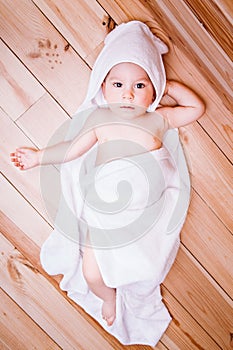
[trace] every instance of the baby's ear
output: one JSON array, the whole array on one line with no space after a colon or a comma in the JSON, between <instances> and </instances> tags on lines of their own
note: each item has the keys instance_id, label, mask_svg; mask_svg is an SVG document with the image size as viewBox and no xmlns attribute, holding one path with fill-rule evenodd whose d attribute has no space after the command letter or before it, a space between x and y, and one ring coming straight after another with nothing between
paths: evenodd
<instances>
[{"instance_id":1,"label":"baby's ear","mask_svg":"<svg viewBox=\"0 0 233 350\"><path fill-rule=\"evenodd\" d=\"M156 92L154 88L154 91L152 99L152 104L156 99Z\"/></svg>"},{"instance_id":2,"label":"baby's ear","mask_svg":"<svg viewBox=\"0 0 233 350\"><path fill-rule=\"evenodd\" d=\"M105 97L105 92L106 84L105 80L104 80L101 86L104 97Z\"/></svg>"}]
</instances>

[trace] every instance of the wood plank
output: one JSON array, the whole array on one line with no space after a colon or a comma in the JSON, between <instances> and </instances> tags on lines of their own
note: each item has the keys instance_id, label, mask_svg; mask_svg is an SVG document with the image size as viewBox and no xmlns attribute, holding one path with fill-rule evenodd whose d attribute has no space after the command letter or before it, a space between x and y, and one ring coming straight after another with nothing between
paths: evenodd
<instances>
[{"instance_id":1,"label":"wood plank","mask_svg":"<svg viewBox=\"0 0 233 350\"><path fill-rule=\"evenodd\" d=\"M96 58L98 52L97 50L104 39L106 34L106 24L108 20L107 14L101 6L94 0L84 0L77 2L65 2L62 0L34 0L34 2L69 43L90 66ZM105 25L102 25L104 21Z\"/></svg>"},{"instance_id":2,"label":"wood plank","mask_svg":"<svg viewBox=\"0 0 233 350\"><path fill-rule=\"evenodd\" d=\"M166 333L165 333L162 338L163 340L163 344L166 343L166 349L173 350L180 350L180 349L175 343L173 340L174 339L169 338Z\"/></svg>"},{"instance_id":3,"label":"wood plank","mask_svg":"<svg viewBox=\"0 0 233 350\"><path fill-rule=\"evenodd\" d=\"M68 113L73 114L77 109L84 98L90 72L89 68L76 53L67 41L57 32L53 26L33 3L31 0L24 0L18 1L17 8L17 12L13 6L11 0L0 0L0 30L3 41L6 42L11 49L49 92L62 106ZM20 43L28 43L24 46Z\"/></svg>"},{"instance_id":4,"label":"wood plank","mask_svg":"<svg viewBox=\"0 0 233 350\"><path fill-rule=\"evenodd\" d=\"M162 0L164 1L150 3L150 8L153 14L167 33L171 33L172 39L175 45L182 50L192 62L195 59L196 64L203 75L216 92L221 98L226 106L231 110L232 88L231 90L233 70L231 60L217 44L202 27L196 18L182 0L177 1L175 5L171 0Z\"/></svg>"},{"instance_id":5,"label":"wood plank","mask_svg":"<svg viewBox=\"0 0 233 350\"><path fill-rule=\"evenodd\" d=\"M40 248L43 242L38 242L35 236L23 231L19 226L2 211L0 209L0 231L7 241L13 246L24 256L25 256L32 266L51 282L55 279L47 275L43 269L40 262ZM53 285L58 285L55 281ZM56 280L59 280L59 276Z\"/></svg>"},{"instance_id":6,"label":"wood plank","mask_svg":"<svg viewBox=\"0 0 233 350\"><path fill-rule=\"evenodd\" d=\"M21 194L1 175L0 178L0 189L1 187L0 205L1 211L11 219L25 234L28 237L39 246L44 242L52 231L52 228L39 214Z\"/></svg>"},{"instance_id":7,"label":"wood plank","mask_svg":"<svg viewBox=\"0 0 233 350\"><path fill-rule=\"evenodd\" d=\"M169 310L172 316L172 320L166 332L161 339L161 342L166 345L167 348L172 350L175 349L195 350L206 349L216 350L221 349L216 343L205 331L199 324L199 319L195 320L182 306L170 292L162 285L162 293L165 303Z\"/></svg>"},{"instance_id":8,"label":"wood plank","mask_svg":"<svg viewBox=\"0 0 233 350\"><path fill-rule=\"evenodd\" d=\"M216 5L221 11L231 24L233 16L233 11L232 0L213 0Z\"/></svg>"},{"instance_id":9,"label":"wood plank","mask_svg":"<svg viewBox=\"0 0 233 350\"><path fill-rule=\"evenodd\" d=\"M14 120L18 118L21 115L34 103L44 94L44 90L40 84L36 80L33 76L21 63L9 49L0 38L0 58L1 56L0 65L0 105L3 110Z\"/></svg>"},{"instance_id":10,"label":"wood plank","mask_svg":"<svg viewBox=\"0 0 233 350\"><path fill-rule=\"evenodd\" d=\"M114 349L66 300L58 293L54 287L47 283L46 279L38 273L22 255L2 236L1 239L1 274L2 286L5 291L53 340L63 349L75 349L80 348L88 350L102 348L112 350ZM60 318L55 316L60 314Z\"/></svg>"},{"instance_id":11,"label":"wood plank","mask_svg":"<svg viewBox=\"0 0 233 350\"><path fill-rule=\"evenodd\" d=\"M212 278L202 269L200 265L182 245L172 268L164 282L164 286L172 293L179 302L200 325L222 349L229 349L233 324L233 302L218 286Z\"/></svg>"},{"instance_id":12,"label":"wood plank","mask_svg":"<svg viewBox=\"0 0 233 350\"><path fill-rule=\"evenodd\" d=\"M125 6L129 3L129 6L132 5L134 6L134 2L133 5L131 0L128 0L125 4L121 4L115 0L110 2L111 1L105 0L97 0L97 1L113 19L117 24L119 24L123 22L126 22L130 20L134 19L134 18L130 13ZM140 18L137 19L141 20Z\"/></svg>"},{"instance_id":13,"label":"wood plank","mask_svg":"<svg viewBox=\"0 0 233 350\"><path fill-rule=\"evenodd\" d=\"M169 291L163 286L163 295L168 306L169 310L174 318L174 321L170 324L165 336L163 336L162 340L169 350L174 348L167 346L173 343L180 349L185 344L188 348L193 344L205 344L205 346L213 350L217 350L218 348L211 338L187 312L175 299ZM10 243L14 246L27 258L34 268L46 277L49 282L53 284L56 288L60 288L56 282L55 284L55 277L51 278L46 275L41 266L39 259L39 247L29 238L8 218L4 214L0 212L0 230ZM150 349L146 346L128 346L129 350ZM162 343L160 343L153 349L163 349ZM193 346L189 349L195 349ZM60 278L56 278L57 282ZM122 348L118 346L117 349Z\"/></svg>"},{"instance_id":14,"label":"wood plank","mask_svg":"<svg viewBox=\"0 0 233 350\"><path fill-rule=\"evenodd\" d=\"M229 57L231 59L233 59L232 31L232 18L230 23L225 16L221 11L219 7L214 1L210 0L195 0L197 1L184 0L184 1L192 11L204 27L222 48Z\"/></svg>"},{"instance_id":15,"label":"wood plank","mask_svg":"<svg viewBox=\"0 0 233 350\"><path fill-rule=\"evenodd\" d=\"M205 133L198 123L195 123L184 128L180 129L181 138L188 158L191 175L192 186L201 197L230 231L232 230L231 210L232 206L232 168L230 163L216 146Z\"/></svg>"},{"instance_id":16,"label":"wood plank","mask_svg":"<svg viewBox=\"0 0 233 350\"><path fill-rule=\"evenodd\" d=\"M208 272L212 277L233 300L233 277L232 273L233 259L233 236L211 210L195 192L193 191L187 219L181 233L181 240L183 244Z\"/></svg>"},{"instance_id":17,"label":"wood plank","mask_svg":"<svg viewBox=\"0 0 233 350\"><path fill-rule=\"evenodd\" d=\"M86 313L75 304L72 300L67 297L65 292L61 291L59 285L60 279L61 281L61 276L54 276L52 277L46 273L42 267L40 260L40 249L43 242L38 243L36 237L33 235L23 232L12 220L8 218L6 214L0 210L0 231L7 241L13 246L28 260L33 267L34 271L38 271L41 275L45 277L47 281L57 289L62 296L68 300L72 304L76 306L79 313L85 317ZM41 225L38 226L42 229Z\"/></svg>"},{"instance_id":18,"label":"wood plank","mask_svg":"<svg viewBox=\"0 0 233 350\"><path fill-rule=\"evenodd\" d=\"M24 113L16 122L16 123L20 128L39 148L43 148L47 146L52 136L56 133L61 129L63 125L70 121L69 117L61 107L53 100L49 94L45 94L42 98ZM58 137L62 138L61 131Z\"/></svg>"},{"instance_id":19,"label":"wood plank","mask_svg":"<svg viewBox=\"0 0 233 350\"><path fill-rule=\"evenodd\" d=\"M0 307L0 312L1 316L0 321L0 335L1 339L8 347L10 349L26 350L48 348L52 350L56 350L61 349L46 333L41 330L36 323L32 321L30 317L12 300L11 300L7 294L0 290L0 296L1 300Z\"/></svg>"},{"instance_id":20,"label":"wood plank","mask_svg":"<svg viewBox=\"0 0 233 350\"><path fill-rule=\"evenodd\" d=\"M231 111L224 106L223 102L206 80L199 70L178 48L174 48L174 50L164 57L166 71L168 79L174 79L182 82L190 87L199 94L206 104L206 111L203 117L198 120L198 123L203 127L205 131L227 157L229 159L233 161L232 147L233 137L233 130L232 115Z\"/></svg>"},{"instance_id":21,"label":"wood plank","mask_svg":"<svg viewBox=\"0 0 233 350\"><path fill-rule=\"evenodd\" d=\"M162 345L164 344L160 342L154 347L152 348L155 350L168 350L168 348L164 345Z\"/></svg>"},{"instance_id":22,"label":"wood plank","mask_svg":"<svg viewBox=\"0 0 233 350\"><path fill-rule=\"evenodd\" d=\"M53 166L39 167L25 171L21 171L12 165L10 159L10 153L15 151L16 148L21 146L36 147L13 122L9 117L0 110L0 124L2 135L0 142L2 153L1 170L5 176L31 204L48 222L52 223L55 215L60 196L59 191L60 186L58 172ZM51 192L47 195L43 189L44 189L41 184L41 172L46 169L49 179L52 178L53 180L50 185L50 189L53 193L53 198L50 194Z\"/></svg>"}]
</instances>

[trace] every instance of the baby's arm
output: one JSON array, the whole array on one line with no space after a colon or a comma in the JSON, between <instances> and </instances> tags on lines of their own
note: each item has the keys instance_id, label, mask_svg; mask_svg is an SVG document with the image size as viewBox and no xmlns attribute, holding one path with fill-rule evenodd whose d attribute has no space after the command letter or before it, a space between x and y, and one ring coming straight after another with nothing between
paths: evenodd
<instances>
[{"instance_id":1,"label":"baby's arm","mask_svg":"<svg viewBox=\"0 0 233 350\"><path fill-rule=\"evenodd\" d=\"M20 170L26 170L34 167L39 165L58 164L70 161L80 156L90 149L97 141L95 129L93 128L86 131L84 131L73 140L72 141L62 142L50 147L39 150L35 149L25 148L25 147L16 149L16 152L11 154L11 160L14 164L16 166L20 168Z\"/></svg>"},{"instance_id":2,"label":"baby's arm","mask_svg":"<svg viewBox=\"0 0 233 350\"><path fill-rule=\"evenodd\" d=\"M163 115L163 116L168 122L170 128L177 128L192 123L203 115L205 111L205 104L197 94L192 90L186 86L181 83L174 81L167 81L165 90L165 94L173 98L177 103L177 105L172 107L162 107L158 109L158 112Z\"/></svg>"}]
</instances>

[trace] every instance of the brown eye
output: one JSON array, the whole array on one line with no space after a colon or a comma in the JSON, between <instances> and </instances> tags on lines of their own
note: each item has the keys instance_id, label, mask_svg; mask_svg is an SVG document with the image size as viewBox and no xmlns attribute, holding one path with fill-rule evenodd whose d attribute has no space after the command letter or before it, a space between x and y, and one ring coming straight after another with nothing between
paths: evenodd
<instances>
[{"instance_id":1,"label":"brown eye","mask_svg":"<svg viewBox=\"0 0 233 350\"><path fill-rule=\"evenodd\" d=\"M117 82L112 84L114 85L112 86L119 88L123 87L122 86L122 83Z\"/></svg>"},{"instance_id":2,"label":"brown eye","mask_svg":"<svg viewBox=\"0 0 233 350\"><path fill-rule=\"evenodd\" d=\"M141 89L145 87L145 84L141 83L137 83L136 86L137 89Z\"/></svg>"}]
</instances>

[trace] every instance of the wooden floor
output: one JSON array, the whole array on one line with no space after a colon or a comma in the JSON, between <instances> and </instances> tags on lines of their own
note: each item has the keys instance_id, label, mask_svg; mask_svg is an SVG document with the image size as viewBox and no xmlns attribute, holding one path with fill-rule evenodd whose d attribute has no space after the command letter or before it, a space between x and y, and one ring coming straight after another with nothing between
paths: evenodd
<instances>
[{"instance_id":1,"label":"wooden floor","mask_svg":"<svg viewBox=\"0 0 233 350\"><path fill-rule=\"evenodd\" d=\"M22 173L10 164L9 154L18 146L45 146L53 134L76 110L84 97L91 68L103 44L106 27L110 17L118 24L131 19L146 21L156 20L159 26L169 34L173 45L172 51L166 56L165 61L168 77L184 82L198 92L206 102L207 108L205 116L196 123L181 130L181 135L190 168L192 184L192 198L187 220L181 235L182 244L175 263L162 286L164 300L173 318L172 322L156 348L161 350L194 349L216 350L221 349L233 349L233 248L232 225L232 107L232 24L233 5L231 0L131 0L127 1L121 0L0 0L0 108L1 152L0 156L1 176L0 208L1 256L0 349L65 349L100 350L125 349L120 343L108 334L79 307L69 300L58 286L59 276L49 277L40 266L39 255L41 245L50 234L53 226L42 199L39 167ZM146 346L128 346L128 350L150 349ZM51 174L57 170L51 166Z\"/></svg>"}]
</instances>

